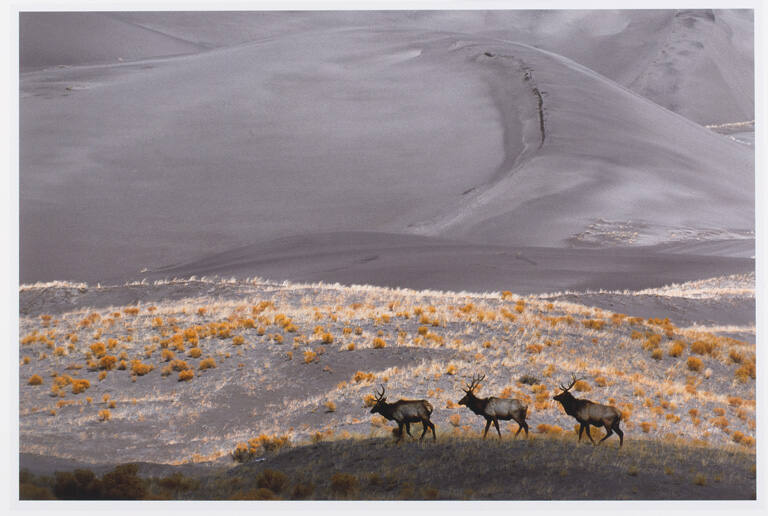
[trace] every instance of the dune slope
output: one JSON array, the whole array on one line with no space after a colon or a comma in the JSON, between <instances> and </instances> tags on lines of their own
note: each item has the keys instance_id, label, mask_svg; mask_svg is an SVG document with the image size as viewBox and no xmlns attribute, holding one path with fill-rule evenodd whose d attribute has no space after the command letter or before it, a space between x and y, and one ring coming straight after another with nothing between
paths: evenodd
<instances>
[{"instance_id":1,"label":"dune slope","mask_svg":"<svg viewBox=\"0 0 768 516\"><path fill-rule=\"evenodd\" d=\"M398 28L322 29L285 35L179 58L28 73L21 77L21 282L55 279L106 280L169 264L185 263L216 253L287 235L355 231L415 234L495 245L542 246L655 244L705 234L710 238L751 237L754 215L753 150L676 115L599 74L561 56L519 43L471 34ZM604 225L597 239L588 235L596 221Z\"/></svg>"}]
</instances>

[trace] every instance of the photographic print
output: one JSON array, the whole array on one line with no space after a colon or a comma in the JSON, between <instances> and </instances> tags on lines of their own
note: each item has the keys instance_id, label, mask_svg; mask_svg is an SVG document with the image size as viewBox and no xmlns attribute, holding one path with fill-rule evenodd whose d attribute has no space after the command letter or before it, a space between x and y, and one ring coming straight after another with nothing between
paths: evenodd
<instances>
[{"instance_id":1,"label":"photographic print","mask_svg":"<svg viewBox=\"0 0 768 516\"><path fill-rule=\"evenodd\" d=\"M20 500L246 500L337 500L505 500L509 501L756 500L755 103L755 10L751 9L613 9L559 9L305 10L68 10L23 9L18 12L19 216L18 471Z\"/></svg>"}]
</instances>

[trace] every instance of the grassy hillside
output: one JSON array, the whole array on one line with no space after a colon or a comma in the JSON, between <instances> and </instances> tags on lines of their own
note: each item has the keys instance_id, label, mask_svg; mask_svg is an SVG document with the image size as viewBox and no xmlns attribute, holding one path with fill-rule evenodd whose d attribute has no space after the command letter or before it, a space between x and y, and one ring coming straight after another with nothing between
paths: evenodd
<instances>
[{"instance_id":1,"label":"grassy hillside","mask_svg":"<svg viewBox=\"0 0 768 516\"><path fill-rule=\"evenodd\" d=\"M140 461L178 465L214 461L226 465L238 446L257 456L278 445L339 440L339 444L363 437L390 440L392 424L369 412L375 388L385 385L388 398L427 398L433 405L439 446L456 449L475 441L484 421L456 404L467 379L477 372L487 374L479 394L518 398L528 405L528 421L534 437L557 437L576 449L573 420L551 398L573 373L585 378L573 388L577 396L616 406L621 412L626 451L672 443L744 465L754 460L755 416L755 352L751 327L728 325L678 327L667 319L638 317L573 303L577 293L554 294L549 297L569 296L570 301L549 300L546 296L520 297L508 292L478 294L402 290L356 286L201 280L190 280L110 287L64 284L26 286L21 289L21 340L19 350L21 452L102 464ZM731 305L754 297L753 276L742 276L642 292L589 293L631 308L633 299L654 297L668 307L680 302ZM518 429L515 423L501 427L505 438ZM614 436L603 447L617 447Z\"/></svg>"}]
</instances>

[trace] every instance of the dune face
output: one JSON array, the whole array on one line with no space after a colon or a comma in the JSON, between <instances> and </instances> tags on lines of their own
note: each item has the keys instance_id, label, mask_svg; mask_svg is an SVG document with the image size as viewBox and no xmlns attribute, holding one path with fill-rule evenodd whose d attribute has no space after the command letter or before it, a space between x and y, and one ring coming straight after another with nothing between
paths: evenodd
<instances>
[{"instance_id":1,"label":"dune face","mask_svg":"<svg viewBox=\"0 0 768 516\"><path fill-rule=\"evenodd\" d=\"M311 235L332 234L337 257L323 261L322 279L351 277L347 252L366 259L366 247L349 234L387 234L427 252L435 274L454 278L466 264L455 257L473 255L479 268L510 275L509 267L498 269L498 252L512 256L523 247L573 248L657 246L699 241L751 242L754 228L754 153L748 132L737 139L700 126L753 119L751 11L621 11L429 12L374 13L26 13L22 15L20 127L21 282L61 279L112 280L133 277L148 268L158 274L263 274L273 270L280 278L312 279L319 269L310 262L323 249ZM298 236L305 261L290 267L262 268L275 243L288 236ZM726 273L752 268L743 244L719 246ZM398 281L389 269L408 271L407 265L370 260L366 274ZM110 31L109 46L95 44L101 33L82 30L93 24ZM78 66L32 70L58 64Z\"/></svg>"}]
</instances>

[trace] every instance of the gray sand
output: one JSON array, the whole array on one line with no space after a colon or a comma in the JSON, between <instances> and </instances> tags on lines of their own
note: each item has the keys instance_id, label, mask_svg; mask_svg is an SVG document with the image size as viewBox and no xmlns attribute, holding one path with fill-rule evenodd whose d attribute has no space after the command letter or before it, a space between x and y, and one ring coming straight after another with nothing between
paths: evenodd
<instances>
[{"instance_id":1,"label":"gray sand","mask_svg":"<svg viewBox=\"0 0 768 516\"><path fill-rule=\"evenodd\" d=\"M280 278L392 283L414 287L438 284L472 271L479 289L502 283L522 291L544 288L508 279L522 261L500 258L497 248L545 247L565 265L562 277L591 266L570 248L630 248L641 263L649 246L731 240L717 255L749 258L754 228L754 148L699 125L753 119L751 11L680 13L673 11L529 12L309 13L156 13L26 14L22 16L20 127L21 282L63 279L112 282L140 276L143 269L204 274L275 274ZM318 275L316 240L303 235L352 232L424 236L423 261L397 248L376 263L362 267L349 257L368 252L340 240L334 259L327 252ZM230 258L248 245L252 265L269 261L270 241L294 236L309 243L292 250L292 266L247 269ZM709 257L711 264L684 277L734 272L733 266ZM555 271L552 285L595 285L594 276L565 280ZM624 265L606 268L606 286L619 285L610 275L623 275ZM432 239L452 241L450 248L435 250ZM684 278L658 270L658 280ZM115 35L107 41L91 26ZM611 250L598 263L615 261Z\"/></svg>"}]
</instances>

